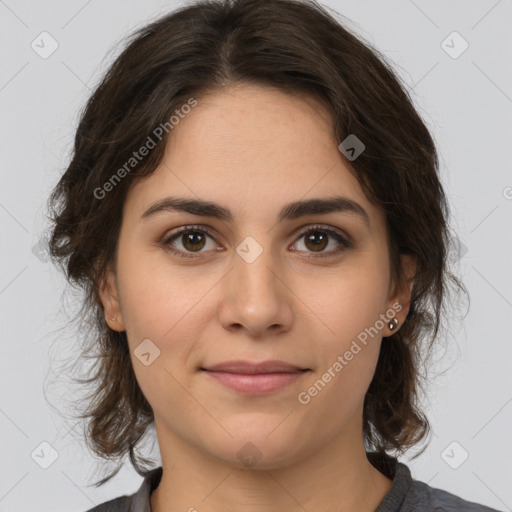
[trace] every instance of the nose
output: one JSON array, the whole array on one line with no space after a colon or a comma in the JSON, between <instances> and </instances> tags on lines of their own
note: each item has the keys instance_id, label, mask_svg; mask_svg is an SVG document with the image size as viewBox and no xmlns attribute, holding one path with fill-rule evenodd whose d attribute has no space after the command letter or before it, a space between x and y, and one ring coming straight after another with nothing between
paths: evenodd
<instances>
[{"instance_id":1,"label":"nose","mask_svg":"<svg viewBox=\"0 0 512 512\"><path fill-rule=\"evenodd\" d=\"M252 237L247 237L237 248L233 260L233 266L224 279L221 300L219 318L224 328L229 331L244 330L252 337L258 338L270 335L274 336L291 328L293 317L293 296L291 284L285 268L279 261L276 254Z\"/></svg>"}]
</instances>

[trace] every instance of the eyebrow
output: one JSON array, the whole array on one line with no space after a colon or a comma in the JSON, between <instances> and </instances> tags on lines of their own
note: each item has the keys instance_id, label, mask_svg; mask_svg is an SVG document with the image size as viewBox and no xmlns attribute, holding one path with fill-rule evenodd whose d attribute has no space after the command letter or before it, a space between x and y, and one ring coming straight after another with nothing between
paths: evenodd
<instances>
[{"instance_id":1,"label":"eyebrow","mask_svg":"<svg viewBox=\"0 0 512 512\"><path fill-rule=\"evenodd\" d=\"M327 214L335 212L347 213L359 216L369 228L370 224L370 218L368 214L360 204L353 200L345 197L336 196L325 198L316 198L289 203L282 208L278 215L278 222L285 220L292 220L309 215ZM171 197L166 197L154 203L141 215L141 219L146 219L160 212L177 211L184 212L198 216L215 218L224 221L231 222L234 217L230 210L215 203L206 200Z\"/></svg>"}]
</instances>

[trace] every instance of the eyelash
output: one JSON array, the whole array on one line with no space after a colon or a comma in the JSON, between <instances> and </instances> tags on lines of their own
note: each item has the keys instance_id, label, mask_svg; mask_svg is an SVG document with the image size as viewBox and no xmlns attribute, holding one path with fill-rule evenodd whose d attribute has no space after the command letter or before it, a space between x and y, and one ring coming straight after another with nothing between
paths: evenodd
<instances>
[{"instance_id":1,"label":"eyelash","mask_svg":"<svg viewBox=\"0 0 512 512\"><path fill-rule=\"evenodd\" d=\"M183 226L169 236L165 236L163 240L159 243L167 250L179 257L186 259L192 259L198 257L174 248L171 243L172 242L185 233L195 233L197 232L205 234L215 240L214 234L209 229L205 227L193 225ZM334 256L345 250L353 247L353 244L336 231L330 228L324 227L320 225L313 225L302 231L297 235L297 241L309 233L318 231L329 235L342 245L342 247L326 253L312 253L312 255L306 258L324 258ZM196 255L201 253L192 253Z\"/></svg>"}]
</instances>

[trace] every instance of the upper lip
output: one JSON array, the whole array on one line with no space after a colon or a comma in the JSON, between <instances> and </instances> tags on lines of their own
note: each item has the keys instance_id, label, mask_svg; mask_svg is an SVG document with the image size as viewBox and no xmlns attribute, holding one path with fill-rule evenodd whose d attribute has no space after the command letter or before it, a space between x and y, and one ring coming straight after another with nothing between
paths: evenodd
<instances>
[{"instance_id":1,"label":"upper lip","mask_svg":"<svg viewBox=\"0 0 512 512\"><path fill-rule=\"evenodd\" d=\"M220 364L200 368L203 370L221 372L244 374L286 373L294 373L307 370L309 368L303 368L278 360L271 360L260 362L260 363L241 360L235 360L218 363Z\"/></svg>"}]
</instances>

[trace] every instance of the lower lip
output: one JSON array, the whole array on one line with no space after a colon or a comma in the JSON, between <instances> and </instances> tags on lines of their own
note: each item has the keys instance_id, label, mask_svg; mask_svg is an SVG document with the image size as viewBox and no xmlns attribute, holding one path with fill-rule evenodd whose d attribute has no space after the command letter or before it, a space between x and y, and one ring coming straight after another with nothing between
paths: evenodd
<instances>
[{"instance_id":1,"label":"lower lip","mask_svg":"<svg viewBox=\"0 0 512 512\"><path fill-rule=\"evenodd\" d=\"M272 392L285 387L298 380L304 373L308 373L308 371L304 371L292 373L278 373L256 374L241 374L216 371L204 371L209 375L225 386L238 392L250 395L260 395Z\"/></svg>"}]
</instances>

